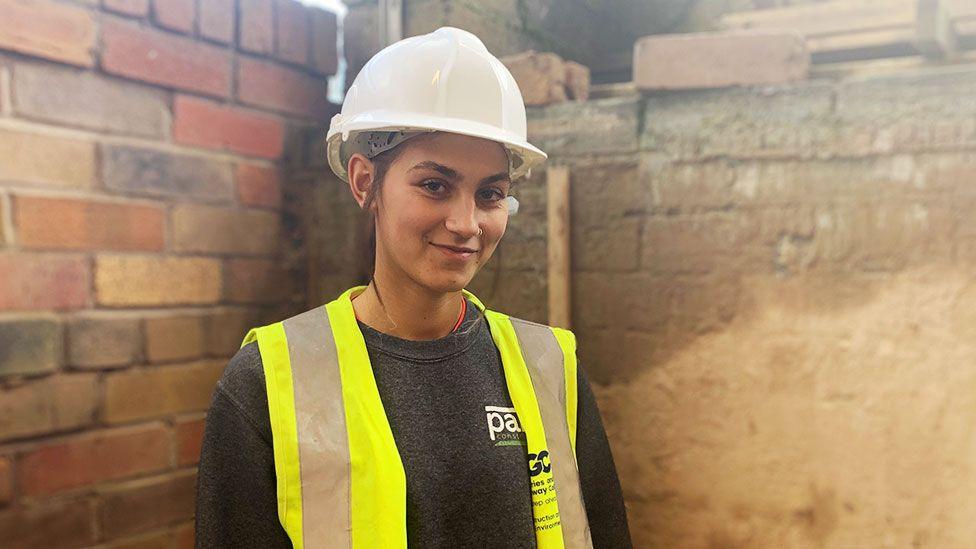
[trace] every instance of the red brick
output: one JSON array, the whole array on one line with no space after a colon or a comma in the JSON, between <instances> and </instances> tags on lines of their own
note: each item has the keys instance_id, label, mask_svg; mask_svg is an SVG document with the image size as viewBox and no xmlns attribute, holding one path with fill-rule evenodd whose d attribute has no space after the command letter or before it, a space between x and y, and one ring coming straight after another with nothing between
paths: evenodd
<instances>
[{"instance_id":1,"label":"red brick","mask_svg":"<svg viewBox=\"0 0 976 549\"><path fill-rule=\"evenodd\" d=\"M149 369L129 370L108 375L105 380L105 394L103 410L104 420L109 423L119 423L183 413L203 411L208 407L215 386L225 366L225 361L202 361L186 364L153 367Z\"/></svg>"},{"instance_id":2,"label":"red brick","mask_svg":"<svg viewBox=\"0 0 976 549\"><path fill-rule=\"evenodd\" d=\"M109 540L132 534L152 530L175 523L182 523L193 517L195 497L196 473L191 471L158 478L132 481L102 492L101 523L103 533Z\"/></svg>"},{"instance_id":3,"label":"red brick","mask_svg":"<svg viewBox=\"0 0 976 549\"><path fill-rule=\"evenodd\" d=\"M290 68L282 67L268 62L252 59L240 58L238 70L238 94L241 101L251 105L317 119L323 121L330 116L334 108L327 100L327 81L323 78L317 78Z\"/></svg>"},{"instance_id":4,"label":"red brick","mask_svg":"<svg viewBox=\"0 0 976 549\"><path fill-rule=\"evenodd\" d=\"M26 248L48 249L105 250L136 250L155 251L164 249L165 211L161 208L147 205L106 202L95 202L76 199L14 196L14 215L20 244Z\"/></svg>"},{"instance_id":5,"label":"red brick","mask_svg":"<svg viewBox=\"0 0 976 549\"><path fill-rule=\"evenodd\" d=\"M95 146L91 142L60 138L31 133L0 130L0 180L12 181L34 185L53 185L86 188L92 186L95 176ZM58 158L60 162L51 162L50 158Z\"/></svg>"},{"instance_id":6,"label":"red brick","mask_svg":"<svg viewBox=\"0 0 976 549\"><path fill-rule=\"evenodd\" d=\"M251 164L239 164L236 168L235 176L237 185L238 196L242 204L250 206L278 208L281 204L281 187L278 172L275 168Z\"/></svg>"},{"instance_id":7,"label":"red brick","mask_svg":"<svg viewBox=\"0 0 976 549\"><path fill-rule=\"evenodd\" d=\"M146 534L142 534L113 541L108 545L99 546L103 549L172 549L175 533L170 531L158 531Z\"/></svg>"},{"instance_id":8,"label":"red brick","mask_svg":"<svg viewBox=\"0 0 976 549\"><path fill-rule=\"evenodd\" d=\"M214 311L206 320L206 329L207 349L209 356L224 357L230 357L239 349L246 333L252 327L261 325L262 321L258 319L258 315L254 311L243 309L227 309Z\"/></svg>"},{"instance_id":9,"label":"red brick","mask_svg":"<svg viewBox=\"0 0 976 549\"><path fill-rule=\"evenodd\" d=\"M205 0L200 2L199 9L199 32L205 38L226 44L232 42L234 38L235 6L233 0Z\"/></svg>"},{"instance_id":10,"label":"red brick","mask_svg":"<svg viewBox=\"0 0 976 549\"><path fill-rule=\"evenodd\" d=\"M66 310L84 307L89 301L90 272L87 261L79 257L67 257L52 255L38 255L14 253L0 254L0 310Z\"/></svg>"},{"instance_id":11,"label":"red brick","mask_svg":"<svg viewBox=\"0 0 976 549\"><path fill-rule=\"evenodd\" d=\"M312 53L311 66L320 73L331 75L336 73L338 60L337 51L337 22L335 13L326 10L312 8L311 15Z\"/></svg>"},{"instance_id":12,"label":"red brick","mask_svg":"<svg viewBox=\"0 0 976 549\"><path fill-rule=\"evenodd\" d=\"M276 56L283 60L298 64L304 64L308 63L309 43L309 11L300 3L294 0L276 0Z\"/></svg>"},{"instance_id":13,"label":"red brick","mask_svg":"<svg viewBox=\"0 0 976 549\"><path fill-rule=\"evenodd\" d=\"M191 40L141 28L116 21L104 21L102 31L103 44L102 67L106 72L169 87L197 92L220 97L227 97L230 87L230 58L224 49Z\"/></svg>"},{"instance_id":14,"label":"red brick","mask_svg":"<svg viewBox=\"0 0 976 549\"><path fill-rule=\"evenodd\" d=\"M124 255L120 256L98 256L95 262L95 285L98 304L110 306L141 306L203 304L215 303L219 299L221 291L221 270L218 260L199 257L177 257L150 255Z\"/></svg>"},{"instance_id":15,"label":"red brick","mask_svg":"<svg viewBox=\"0 0 976 549\"><path fill-rule=\"evenodd\" d=\"M0 50L11 50L21 53L85 67L90 67L94 65L92 54L96 38L95 24L92 15L86 10L61 3L50 2L45 0L0 0Z\"/></svg>"},{"instance_id":16,"label":"red brick","mask_svg":"<svg viewBox=\"0 0 976 549\"><path fill-rule=\"evenodd\" d=\"M68 323L68 362L72 367L90 369L108 368L129 365L140 360L142 355L142 334L139 319L133 316L119 317L113 314L109 316L101 313L72 318Z\"/></svg>"},{"instance_id":17,"label":"red brick","mask_svg":"<svg viewBox=\"0 0 976 549\"><path fill-rule=\"evenodd\" d=\"M0 457L0 506L4 506L12 501L14 496L13 485L13 467L9 457Z\"/></svg>"},{"instance_id":18,"label":"red brick","mask_svg":"<svg viewBox=\"0 0 976 549\"><path fill-rule=\"evenodd\" d=\"M148 318L145 322L146 351L147 359L151 362L159 362L200 358L204 353L204 318L200 316L179 316L169 317Z\"/></svg>"},{"instance_id":19,"label":"red brick","mask_svg":"<svg viewBox=\"0 0 976 549\"><path fill-rule=\"evenodd\" d=\"M285 297L287 289L287 280L278 260L252 259L236 259L227 261L225 278L227 299L233 303L276 303Z\"/></svg>"},{"instance_id":20,"label":"red brick","mask_svg":"<svg viewBox=\"0 0 976 549\"><path fill-rule=\"evenodd\" d=\"M54 371L61 365L63 354L63 333L60 323L54 318L32 318L22 319L12 318L10 319L0 319L0 378L12 375L36 375Z\"/></svg>"},{"instance_id":21,"label":"red brick","mask_svg":"<svg viewBox=\"0 0 976 549\"><path fill-rule=\"evenodd\" d=\"M274 43L273 9L272 0L240 0L240 19L239 42L241 49L256 53L271 54Z\"/></svg>"},{"instance_id":22,"label":"red brick","mask_svg":"<svg viewBox=\"0 0 976 549\"><path fill-rule=\"evenodd\" d=\"M183 33L192 33L195 21L195 4L194 0L154 0L153 4L154 20L159 26ZM210 0L202 0L202 3L206 3Z\"/></svg>"},{"instance_id":23,"label":"red brick","mask_svg":"<svg viewBox=\"0 0 976 549\"><path fill-rule=\"evenodd\" d=\"M225 150L272 159L281 156L284 130L281 122L272 117L187 96L177 96L174 105L174 121L173 134L174 140L180 143L212 149Z\"/></svg>"},{"instance_id":24,"label":"red brick","mask_svg":"<svg viewBox=\"0 0 976 549\"><path fill-rule=\"evenodd\" d=\"M195 465L199 460L203 435L204 431L205 421L202 417L201 419L187 420L181 421L176 424L176 439L177 461L177 466L184 466Z\"/></svg>"},{"instance_id":25,"label":"red brick","mask_svg":"<svg viewBox=\"0 0 976 549\"><path fill-rule=\"evenodd\" d=\"M19 485L24 496L42 496L89 485L164 470L170 466L170 443L168 433L161 424L144 427L100 431L62 442L46 444L21 456L18 469Z\"/></svg>"},{"instance_id":26,"label":"red brick","mask_svg":"<svg viewBox=\"0 0 976 549\"><path fill-rule=\"evenodd\" d=\"M103 6L106 10L121 14L139 17L145 17L149 11L149 0L102 0Z\"/></svg>"},{"instance_id":27,"label":"red brick","mask_svg":"<svg viewBox=\"0 0 976 549\"><path fill-rule=\"evenodd\" d=\"M93 422L97 397L96 374L91 374L51 376L35 380L5 391L0 399L0 440L51 433L86 426Z\"/></svg>"},{"instance_id":28,"label":"red brick","mask_svg":"<svg viewBox=\"0 0 976 549\"><path fill-rule=\"evenodd\" d=\"M26 505L15 506L0 512L0 539L6 549L50 548L67 549L85 547L95 544L97 538L96 525L96 508L93 501L79 499L75 500L41 501Z\"/></svg>"},{"instance_id":29,"label":"red brick","mask_svg":"<svg viewBox=\"0 0 976 549\"><path fill-rule=\"evenodd\" d=\"M179 527L175 534L176 538L176 545L177 549L194 549L195 545L195 537L194 522L189 522Z\"/></svg>"},{"instance_id":30,"label":"red brick","mask_svg":"<svg viewBox=\"0 0 976 549\"><path fill-rule=\"evenodd\" d=\"M810 67L810 54L802 37L796 34L770 31L731 31L647 36L635 42L633 63L634 81L639 89L690 89L787 83L807 79Z\"/></svg>"},{"instance_id":31,"label":"red brick","mask_svg":"<svg viewBox=\"0 0 976 549\"><path fill-rule=\"evenodd\" d=\"M253 209L242 210L189 204L182 204L175 207L172 212L172 248L177 251L222 254L255 255L272 255L282 246L279 240L281 225L280 216L277 212Z\"/></svg>"}]
</instances>

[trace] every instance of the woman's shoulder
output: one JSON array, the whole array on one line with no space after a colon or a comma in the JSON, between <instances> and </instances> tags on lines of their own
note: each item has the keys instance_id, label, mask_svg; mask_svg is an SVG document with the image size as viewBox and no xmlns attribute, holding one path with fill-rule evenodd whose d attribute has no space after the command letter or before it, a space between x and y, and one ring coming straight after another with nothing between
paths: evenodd
<instances>
[{"instance_id":1,"label":"woman's shoulder","mask_svg":"<svg viewBox=\"0 0 976 549\"><path fill-rule=\"evenodd\" d=\"M264 370L257 342L251 342L242 346L229 361L218 383L217 390L230 399L245 412L266 407L267 399Z\"/></svg>"}]
</instances>

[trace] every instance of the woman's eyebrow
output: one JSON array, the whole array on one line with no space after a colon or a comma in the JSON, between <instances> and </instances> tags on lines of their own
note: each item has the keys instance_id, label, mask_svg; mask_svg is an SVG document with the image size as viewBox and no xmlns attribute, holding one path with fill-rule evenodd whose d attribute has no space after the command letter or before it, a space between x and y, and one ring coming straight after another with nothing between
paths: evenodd
<instances>
[{"instance_id":1,"label":"woman's eyebrow","mask_svg":"<svg viewBox=\"0 0 976 549\"><path fill-rule=\"evenodd\" d=\"M438 172L448 178L453 179L459 179L460 177L457 171L449 167L433 161L423 161L410 168L410 171L425 169L430 169ZM489 184L498 181L508 180L509 176L509 172L499 172L499 173L486 177L479 182L479 185Z\"/></svg>"}]
</instances>

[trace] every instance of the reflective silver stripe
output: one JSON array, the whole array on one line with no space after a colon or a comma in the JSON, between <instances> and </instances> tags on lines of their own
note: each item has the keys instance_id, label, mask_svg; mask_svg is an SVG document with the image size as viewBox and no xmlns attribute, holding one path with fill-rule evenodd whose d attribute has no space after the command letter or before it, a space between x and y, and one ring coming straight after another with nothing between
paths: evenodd
<instances>
[{"instance_id":1,"label":"reflective silver stripe","mask_svg":"<svg viewBox=\"0 0 976 549\"><path fill-rule=\"evenodd\" d=\"M533 323L510 317L531 379L545 430L547 447L552 465L564 545L568 549L592 549L592 541L586 513L582 498L576 459L569 436L566 416L565 373L563 352L549 326Z\"/></svg>"},{"instance_id":2,"label":"reflective silver stripe","mask_svg":"<svg viewBox=\"0 0 976 549\"><path fill-rule=\"evenodd\" d=\"M326 309L322 306L284 321L283 325L287 339L292 371L296 413L302 495L303 529L304 547L308 549L327 548L351 549L351 502L350 495L351 469L341 381L336 348Z\"/></svg>"}]
</instances>

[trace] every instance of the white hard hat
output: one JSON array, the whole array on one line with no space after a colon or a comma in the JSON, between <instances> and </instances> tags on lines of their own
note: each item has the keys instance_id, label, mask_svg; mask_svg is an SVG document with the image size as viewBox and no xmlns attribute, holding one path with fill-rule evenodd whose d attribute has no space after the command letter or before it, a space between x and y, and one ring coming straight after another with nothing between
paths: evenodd
<instances>
[{"instance_id":1,"label":"white hard hat","mask_svg":"<svg viewBox=\"0 0 976 549\"><path fill-rule=\"evenodd\" d=\"M347 161L356 151L370 156L419 132L442 131L489 139L501 143L508 153L510 161L510 177L515 180L546 159L546 154L528 142L524 102L516 82L507 68L487 50L483 43L472 33L452 27L442 27L431 33L404 39L385 48L372 57L358 74L347 93L340 113L333 116L327 136L327 154L330 167L342 180L347 180ZM383 140L385 147L376 147L376 132L398 132Z\"/></svg>"}]
</instances>

